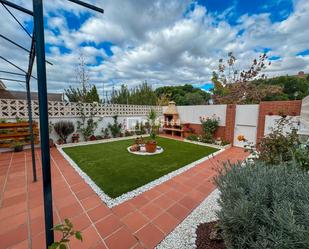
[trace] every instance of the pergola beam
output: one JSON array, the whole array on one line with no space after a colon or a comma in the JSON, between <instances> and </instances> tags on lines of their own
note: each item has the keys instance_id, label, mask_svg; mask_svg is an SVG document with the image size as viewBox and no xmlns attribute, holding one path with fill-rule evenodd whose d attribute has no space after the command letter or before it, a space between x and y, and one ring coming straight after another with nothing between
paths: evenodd
<instances>
[{"instance_id":1,"label":"pergola beam","mask_svg":"<svg viewBox=\"0 0 309 249\"><path fill-rule=\"evenodd\" d=\"M7 78L0 77L0 80L4 80L9 81L23 83L27 83L23 80L19 80L15 79Z\"/></svg>"},{"instance_id":2,"label":"pergola beam","mask_svg":"<svg viewBox=\"0 0 309 249\"><path fill-rule=\"evenodd\" d=\"M25 76L27 74L24 74L13 72L2 70L0 70L0 73L4 73L8 74L21 76Z\"/></svg>"},{"instance_id":3,"label":"pergola beam","mask_svg":"<svg viewBox=\"0 0 309 249\"><path fill-rule=\"evenodd\" d=\"M8 63L19 70L25 73L26 75L27 73L27 72L18 66L2 56L0 56L0 60L1 59ZM32 76L31 75L32 78L37 79L36 77Z\"/></svg>"},{"instance_id":4,"label":"pergola beam","mask_svg":"<svg viewBox=\"0 0 309 249\"><path fill-rule=\"evenodd\" d=\"M29 56L28 70L26 76L25 75L26 81L27 103L28 109L29 125L30 137L31 147L32 161L33 181L34 182L38 181L37 180L36 164L35 159L34 137L33 128L32 108L31 99L30 81L31 79L32 71L35 58L35 43L34 36L35 38L34 34L32 37L31 44L31 50Z\"/></svg>"},{"instance_id":5,"label":"pergola beam","mask_svg":"<svg viewBox=\"0 0 309 249\"><path fill-rule=\"evenodd\" d=\"M1 34L0 33L0 37L5 40L16 46L25 51L29 53L30 53L30 50L17 43L12 40Z\"/></svg>"},{"instance_id":6,"label":"pergola beam","mask_svg":"<svg viewBox=\"0 0 309 249\"><path fill-rule=\"evenodd\" d=\"M20 11L32 16L33 16L33 12L16 4L6 0L0 0L1 3L13 8Z\"/></svg>"},{"instance_id":7,"label":"pergola beam","mask_svg":"<svg viewBox=\"0 0 309 249\"><path fill-rule=\"evenodd\" d=\"M84 2L79 0L67 0L69 1L82 6L92 10L96 11L100 13L104 13L104 10L103 9L90 4Z\"/></svg>"}]
</instances>

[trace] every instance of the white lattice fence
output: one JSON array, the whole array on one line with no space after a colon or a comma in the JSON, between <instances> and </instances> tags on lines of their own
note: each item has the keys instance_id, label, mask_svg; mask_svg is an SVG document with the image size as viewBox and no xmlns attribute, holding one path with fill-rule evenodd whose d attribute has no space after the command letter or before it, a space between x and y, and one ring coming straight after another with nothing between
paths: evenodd
<instances>
[{"instance_id":1,"label":"white lattice fence","mask_svg":"<svg viewBox=\"0 0 309 249\"><path fill-rule=\"evenodd\" d=\"M162 114L162 107L156 106L127 105L119 105L107 104L109 105L90 103L82 103L60 102L49 101L48 104L49 104L48 111L50 117L79 117L82 109L86 116L91 116L91 114L95 114L95 116L102 117L108 117L116 115L123 116L146 116L149 112L152 107L158 114L160 117ZM0 99L0 118L5 118L9 119L18 117L21 118L28 118L27 100ZM35 118L39 116L38 101L32 101L32 107L33 117Z\"/></svg>"}]
</instances>

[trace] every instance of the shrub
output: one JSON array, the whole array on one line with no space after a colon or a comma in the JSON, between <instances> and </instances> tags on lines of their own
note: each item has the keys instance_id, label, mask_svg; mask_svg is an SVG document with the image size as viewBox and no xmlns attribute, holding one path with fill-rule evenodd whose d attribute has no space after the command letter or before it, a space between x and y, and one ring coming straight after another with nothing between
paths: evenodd
<instances>
[{"instance_id":1,"label":"shrub","mask_svg":"<svg viewBox=\"0 0 309 249\"><path fill-rule=\"evenodd\" d=\"M73 133L75 128L73 123L70 121L60 121L54 124L54 129L55 131L63 141L65 143L66 143L67 137L71 134Z\"/></svg>"},{"instance_id":2,"label":"shrub","mask_svg":"<svg viewBox=\"0 0 309 249\"><path fill-rule=\"evenodd\" d=\"M285 117L283 117L277 121L275 125L271 130L270 134L261 139L259 146L259 159L269 164L278 164L283 161L285 162L292 160L297 149L300 143L298 138L297 129L293 125L290 119ZM286 132L284 130L288 128L290 130Z\"/></svg>"},{"instance_id":3,"label":"shrub","mask_svg":"<svg viewBox=\"0 0 309 249\"><path fill-rule=\"evenodd\" d=\"M195 141L199 141L199 136L195 134L192 134L186 137L187 140Z\"/></svg>"},{"instance_id":4,"label":"shrub","mask_svg":"<svg viewBox=\"0 0 309 249\"><path fill-rule=\"evenodd\" d=\"M150 125L150 138L153 140L155 140L157 135L159 126L157 125L156 124L157 113L156 113L154 109L153 110L152 108L148 114L148 121Z\"/></svg>"},{"instance_id":5,"label":"shrub","mask_svg":"<svg viewBox=\"0 0 309 249\"><path fill-rule=\"evenodd\" d=\"M219 124L219 118L215 117L217 116L214 116L210 117L201 117L200 119L202 126L202 127L204 134L205 139L209 142L212 140L213 140L214 134L218 128Z\"/></svg>"},{"instance_id":6,"label":"shrub","mask_svg":"<svg viewBox=\"0 0 309 249\"><path fill-rule=\"evenodd\" d=\"M217 186L221 192L221 196L219 202L221 210L217 212L220 226L223 230L223 237L227 248L232 249L240 248L253 249L267 248L268 249L298 249L309 248L309 186L308 173L304 171L294 162L281 165L281 167L270 167L260 160L255 163L256 164L243 166L239 164L224 168L216 179Z\"/></svg>"},{"instance_id":7,"label":"shrub","mask_svg":"<svg viewBox=\"0 0 309 249\"><path fill-rule=\"evenodd\" d=\"M113 120L114 122L113 124L109 123L108 126L108 128L112 136L115 138L119 136L120 136L121 131L122 127L122 124L120 123L118 123L118 116L116 115L117 116L113 116Z\"/></svg>"}]
</instances>

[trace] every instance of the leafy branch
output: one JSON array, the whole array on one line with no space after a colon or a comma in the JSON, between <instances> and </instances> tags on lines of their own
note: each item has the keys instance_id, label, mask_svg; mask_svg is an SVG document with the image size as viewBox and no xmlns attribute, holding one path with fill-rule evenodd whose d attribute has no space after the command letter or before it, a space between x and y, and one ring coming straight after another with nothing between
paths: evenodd
<instances>
[{"instance_id":1,"label":"leafy branch","mask_svg":"<svg viewBox=\"0 0 309 249\"><path fill-rule=\"evenodd\" d=\"M68 220L70 219L65 219L64 222L66 223L57 225L51 230L57 231L62 233L62 236L59 242L55 242L47 248L50 249L58 249L56 248L63 249L67 249L67 243L71 242L70 241L70 238L74 237L82 242L83 240L82 236L80 231L77 231L73 229L73 224Z\"/></svg>"}]
</instances>

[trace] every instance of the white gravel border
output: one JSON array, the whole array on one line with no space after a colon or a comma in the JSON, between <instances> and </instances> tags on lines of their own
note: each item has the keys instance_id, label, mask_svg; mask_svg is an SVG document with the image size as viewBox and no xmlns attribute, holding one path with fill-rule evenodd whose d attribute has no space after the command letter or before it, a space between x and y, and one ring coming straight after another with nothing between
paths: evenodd
<instances>
[{"instance_id":1,"label":"white gravel border","mask_svg":"<svg viewBox=\"0 0 309 249\"><path fill-rule=\"evenodd\" d=\"M117 141L131 139L140 136L131 136L133 137L128 137L112 139L100 140L88 142L84 142L76 144L68 144L57 146L58 150L77 172L85 181L97 194L102 200L102 201L106 203L109 208L113 207L133 198L151 189L156 186L161 184L182 173L213 157L221 153L226 150L226 147L220 147L220 150L200 159L189 164L157 179L136 189L129 192L125 193L120 196L116 198L111 198L99 187L96 184L86 173L82 171L76 163L63 151L63 148L79 146ZM218 148L218 146L207 145L202 143L197 143L200 145L210 147ZM173 138L163 137L164 138L172 139ZM193 143L190 141L184 141L186 142ZM177 140L181 142L183 141Z\"/></svg>"},{"instance_id":2,"label":"white gravel border","mask_svg":"<svg viewBox=\"0 0 309 249\"><path fill-rule=\"evenodd\" d=\"M220 198L220 193L218 189L216 189L188 216L163 240L161 242L156 248L157 249L195 249L196 247L195 242L196 244L196 230L199 224L204 223L211 222L217 220L216 212L220 210L218 202L219 196Z\"/></svg>"},{"instance_id":3,"label":"white gravel border","mask_svg":"<svg viewBox=\"0 0 309 249\"><path fill-rule=\"evenodd\" d=\"M132 154L143 156L151 156L160 154L164 152L164 150L161 146L160 149L157 148L156 152L152 153L146 152L145 148L145 146L143 150L135 151L131 151L131 147L133 146L129 146L127 149L128 152Z\"/></svg>"}]
</instances>

